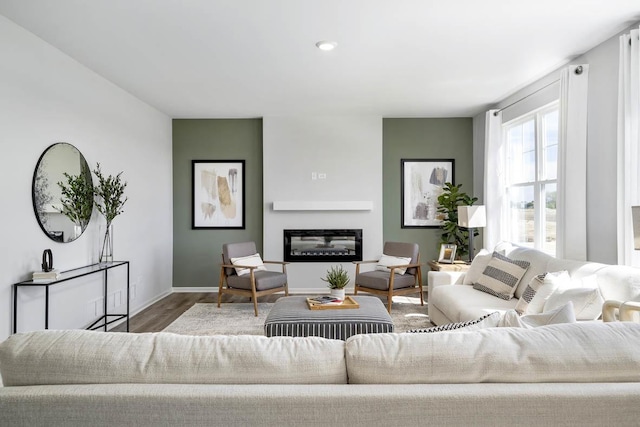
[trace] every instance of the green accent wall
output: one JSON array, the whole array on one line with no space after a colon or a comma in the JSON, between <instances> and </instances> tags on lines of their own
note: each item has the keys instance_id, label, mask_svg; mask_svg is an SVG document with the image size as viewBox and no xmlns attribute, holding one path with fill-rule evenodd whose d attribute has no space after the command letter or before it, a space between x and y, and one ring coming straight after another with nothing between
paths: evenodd
<instances>
[{"instance_id":1,"label":"green accent wall","mask_svg":"<svg viewBox=\"0 0 640 427\"><path fill-rule=\"evenodd\" d=\"M223 243L255 240L258 251L262 252L263 215L262 119L173 119L173 287L218 287L219 267ZM241 160L245 159L245 229L192 230L192 160Z\"/></svg>"},{"instance_id":2,"label":"green accent wall","mask_svg":"<svg viewBox=\"0 0 640 427\"><path fill-rule=\"evenodd\" d=\"M473 142L471 118L403 118L401 119L383 119L383 236L385 241L415 242L420 245L422 263L437 258L439 251L441 230L432 228L408 229L401 228L401 159L455 159L454 170L455 184L462 184L462 190L471 195L473 194Z\"/></svg>"}]
</instances>

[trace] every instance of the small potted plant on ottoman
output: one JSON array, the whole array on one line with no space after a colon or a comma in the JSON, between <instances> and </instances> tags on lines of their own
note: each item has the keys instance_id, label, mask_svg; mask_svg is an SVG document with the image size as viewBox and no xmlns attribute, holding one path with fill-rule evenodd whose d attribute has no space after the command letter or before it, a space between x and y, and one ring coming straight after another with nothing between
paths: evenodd
<instances>
[{"instance_id":1,"label":"small potted plant on ottoman","mask_svg":"<svg viewBox=\"0 0 640 427\"><path fill-rule=\"evenodd\" d=\"M341 264L336 267L331 267L327 272L325 277L320 279L328 283L328 287L330 288L332 296L341 300L345 299L345 288L348 284L350 280L347 272L342 266Z\"/></svg>"}]
</instances>

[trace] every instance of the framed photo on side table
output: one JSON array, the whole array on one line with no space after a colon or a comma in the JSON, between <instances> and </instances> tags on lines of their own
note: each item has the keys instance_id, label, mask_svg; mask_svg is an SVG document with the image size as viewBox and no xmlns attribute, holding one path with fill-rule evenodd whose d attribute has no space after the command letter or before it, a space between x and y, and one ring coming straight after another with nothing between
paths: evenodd
<instances>
[{"instance_id":1,"label":"framed photo on side table","mask_svg":"<svg viewBox=\"0 0 640 427\"><path fill-rule=\"evenodd\" d=\"M453 264L457 248L457 245L453 244L442 244L440 248L440 252L438 260L439 263Z\"/></svg>"},{"instance_id":2,"label":"framed photo on side table","mask_svg":"<svg viewBox=\"0 0 640 427\"><path fill-rule=\"evenodd\" d=\"M192 160L192 229L245 229L245 160Z\"/></svg>"},{"instance_id":3,"label":"framed photo on side table","mask_svg":"<svg viewBox=\"0 0 640 427\"><path fill-rule=\"evenodd\" d=\"M401 159L401 228L440 228L444 219L444 214L437 212L438 204L438 197L443 191L444 183L449 182L455 185L454 178L454 159Z\"/></svg>"}]
</instances>

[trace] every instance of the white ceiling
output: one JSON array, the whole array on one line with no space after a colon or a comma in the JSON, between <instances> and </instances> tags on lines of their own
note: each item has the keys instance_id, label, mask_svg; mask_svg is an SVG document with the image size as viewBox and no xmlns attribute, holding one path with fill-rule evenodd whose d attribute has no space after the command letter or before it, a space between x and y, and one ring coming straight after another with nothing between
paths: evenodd
<instances>
[{"instance_id":1,"label":"white ceiling","mask_svg":"<svg viewBox=\"0 0 640 427\"><path fill-rule=\"evenodd\" d=\"M640 20L640 0L183 0L0 0L0 13L172 118L254 117L299 114L369 114L387 117L449 117L472 116ZM333 52L322 52L314 46L318 40L335 40L339 45Z\"/></svg>"}]
</instances>

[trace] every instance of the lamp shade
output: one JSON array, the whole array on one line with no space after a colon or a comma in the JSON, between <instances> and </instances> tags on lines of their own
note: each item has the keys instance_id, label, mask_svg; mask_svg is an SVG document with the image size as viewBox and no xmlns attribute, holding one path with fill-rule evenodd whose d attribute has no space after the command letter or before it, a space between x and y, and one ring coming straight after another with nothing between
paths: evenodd
<instances>
[{"instance_id":1,"label":"lamp shade","mask_svg":"<svg viewBox=\"0 0 640 427\"><path fill-rule=\"evenodd\" d=\"M481 228L486 226L486 211L485 206L481 205L475 206L457 206L458 214L458 226L466 228Z\"/></svg>"},{"instance_id":2,"label":"lamp shade","mask_svg":"<svg viewBox=\"0 0 640 427\"><path fill-rule=\"evenodd\" d=\"M632 206L632 222L633 226L634 246L634 250L640 250L640 206Z\"/></svg>"}]
</instances>

